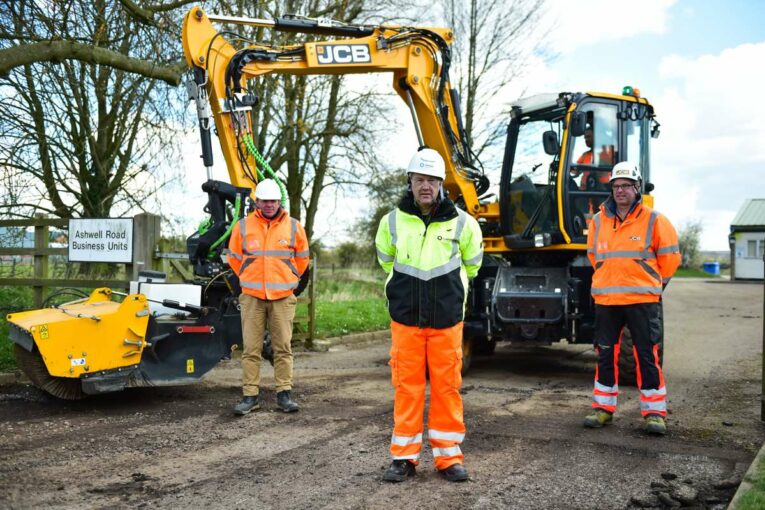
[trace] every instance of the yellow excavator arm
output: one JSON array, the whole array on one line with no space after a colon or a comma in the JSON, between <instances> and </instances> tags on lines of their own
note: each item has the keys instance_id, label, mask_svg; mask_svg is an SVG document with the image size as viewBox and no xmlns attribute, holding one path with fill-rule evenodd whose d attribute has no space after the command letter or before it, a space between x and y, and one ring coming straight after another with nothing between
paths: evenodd
<instances>
[{"instance_id":1,"label":"yellow excavator arm","mask_svg":"<svg viewBox=\"0 0 765 510\"><path fill-rule=\"evenodd\" d=\"M207 14L200 6L188 11L183 23L183 46L186 60L198 83L197 96L207 94L232 184L238 187L254 187L258 178L254 170L259 164L248 148L254 128L250 114L254 98L247 94L247 80L272 73L305 75L389 72L393 74L393 87L409 106L420 143L441 152L447 167L445 186L453 199L461 197L468 212L474 215L498 217L498 208L479 204L479 197L489 186L482 172L472 166L473 159L463 134L457 97L449 83L450 48L454 35L449 28L344 25L337 22L301 18L255 19ZM213 22L261 26L277 30L348 37L340 40L315 41L295 46L278 47L253 45L237 49L213 26ZM209 131L209 115L204 104L197 103L201 126ZM209 167L212 158L204 163Z\"/></svg>"}]
</instances>

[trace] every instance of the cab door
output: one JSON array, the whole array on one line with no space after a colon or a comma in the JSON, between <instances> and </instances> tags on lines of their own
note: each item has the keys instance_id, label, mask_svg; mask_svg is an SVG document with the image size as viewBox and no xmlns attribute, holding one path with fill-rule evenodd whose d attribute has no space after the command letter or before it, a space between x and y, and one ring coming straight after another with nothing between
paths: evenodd
<instances>
[{"instance_id":1,"label":"cab door","mask_svg":"<svg viewBox=\"0 0 765 510\"><path fill-rule=\"evenodd\" d=\"M600 206L610 195L611 190L609 181L612 168L618 162L628 160L637 164L644 176L643 183L647 183L650 173L648 123L647 106L628 101L594 97L587 97L579 103L577 110L585 113L587 122L583 136L574 137L569 134L568 149L564 162L566 170L563 177L563 195L564 227L574 244L586 243L587 225Z\"/></svg>"}]
</instances>

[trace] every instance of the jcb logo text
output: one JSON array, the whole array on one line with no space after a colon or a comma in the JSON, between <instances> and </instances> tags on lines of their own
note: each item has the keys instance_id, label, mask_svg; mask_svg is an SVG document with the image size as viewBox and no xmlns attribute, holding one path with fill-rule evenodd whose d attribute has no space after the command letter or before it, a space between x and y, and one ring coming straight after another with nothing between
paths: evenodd
<instances>
[{"instance_id":1,"label":"jcb logo text","mask_svg":"<svg viewBox=\"0 0 765 510\"><path fill-rule=\"evenodd\" d=\"M318 63L323 65L332 64L358 64L371 62L371 57L369 47L364 44L351 44L353 45L343 44L332 45L326 44L321 44L316 46Z\"/></svg>"}]
</instances>

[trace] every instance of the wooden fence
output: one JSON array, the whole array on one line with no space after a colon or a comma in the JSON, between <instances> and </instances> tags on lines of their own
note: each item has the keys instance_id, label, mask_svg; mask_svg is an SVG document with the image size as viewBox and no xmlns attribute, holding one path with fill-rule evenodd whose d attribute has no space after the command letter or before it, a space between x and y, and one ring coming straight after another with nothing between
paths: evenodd
<instances>
[{"instance_id":1,"label":"wooden fence","mask_svg":"<svg viewBox=\"0 0 765 510\"><path fill-rule=\"evenodd\" d=\"M24 286L33 288L34 307L41 307L47 296L50 288L62 288L67 287L88 288L106 287L128 291L131 280L136 281L141 270L159 270L168 274L168 281L188 281L193 279L193 272L187 254L159 252L157 247L160 239L160 217L152 214L140 214L134 217L133 252L133 264L124 264L123 278L102 279L94 278L51 277L50 265L51 257L60 260L68 256L68 247L51 247L50 227L68 230L68 219L39 218L15 220L0 220L0 228L16 228L25 231L29 228L34 228L34 247L9 247L4 240L0 237L0 259L22 260L20 266L30 264L22 259L31 258L32 272L31 277L21 277L0 275L0 286ZM302 340L308 348L312 347L315 336L315 271L313 271L306 292L298 298L298 302L307 304L307 314L295 316L293 340Z\"/></svg>"}]
</instances>

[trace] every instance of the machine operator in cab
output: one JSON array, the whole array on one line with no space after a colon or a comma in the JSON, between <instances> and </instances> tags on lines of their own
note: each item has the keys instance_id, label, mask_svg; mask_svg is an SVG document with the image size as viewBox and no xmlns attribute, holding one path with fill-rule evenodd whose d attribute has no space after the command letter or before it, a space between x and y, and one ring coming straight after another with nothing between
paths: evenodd
<instances>
[{"instance_id":1,"label":"machine operator in cab","mask_svg":"<svg viewBox=\"0 0 765 510\"><path fill-rule=\"evenodd\" d=\"M613 145L608 146L604 145L598 153L596 160L593 148L594 142L594 133L592 124L588 124L586 128L583 136L587 150L581 153L576 162L577 165L597 166L612 166L615 157ZM571 174L572 178L578 177L581 173L581 179L578 185L578 189L584 191L586 190L593 191L600 189L607 189L609 181L609 174L605 171L601 172L577 169L572 169Z\"/></svg>"}]
</instances>

